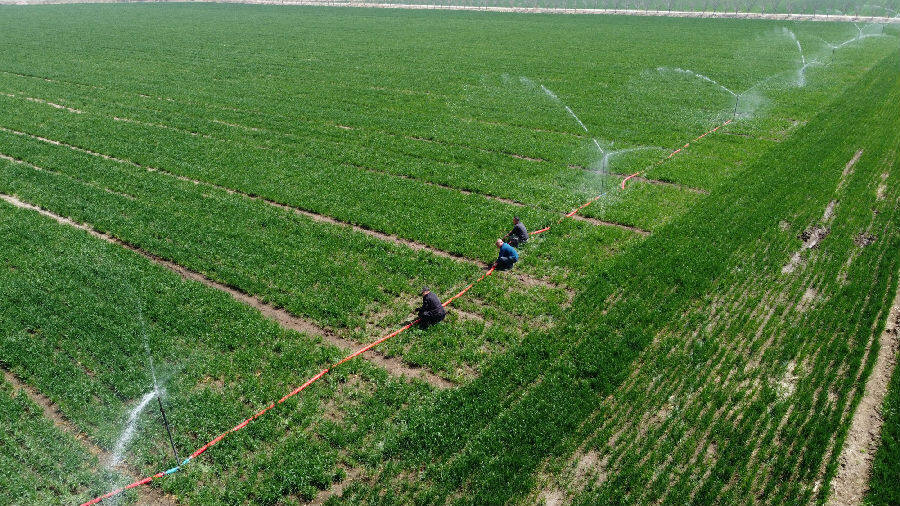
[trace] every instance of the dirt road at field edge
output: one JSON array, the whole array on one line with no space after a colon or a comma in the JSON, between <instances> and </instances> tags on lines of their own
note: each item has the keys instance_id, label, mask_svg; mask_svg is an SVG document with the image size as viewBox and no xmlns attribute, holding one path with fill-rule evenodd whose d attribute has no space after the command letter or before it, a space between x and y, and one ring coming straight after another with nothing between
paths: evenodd
<instances>
[{"instance_id":1,"label":"dirt road at field edge","mask_svg":"<svg viewBox=\"0 0 900 506\"><path fill-rule=\"evenodd\" d=\"M828 501L828 505L860 505L867 490L874 457L879 444L883 422L881 411L896 362L900 343L900 285L898 289L888 316L885 328L880 338L880 346L874 367L866 383L863 397L853 416L849 431L839 458L839 467L832 483L832 492Z\"/></svg>"},{"instance_id":2,"label":"dirt road at field edge","mask_svg":"<svg viewBox=\"0 0 900 506\"><path fill-rule=\"evenodd\" d=\"M825 14L730 12L622 9L526 7L483 6L467 5L448 5L360 2L303 0L285 1L261 0L244 0L240 1L222 0L187 0L196 3L231 3L281 5L382 8L425 10L477 11L515 13L606 15L620 15L666 17L700 18L755 19L802 21L890 23L900 23L900 17L874 16L860 16L848 14ZM53 0L41 1L19 0L0 0L0 5L35 5L89 3L126 3L118 0ZM139 3L143 0L136 0L127 3Z\"/></svg>"}]
</instances>

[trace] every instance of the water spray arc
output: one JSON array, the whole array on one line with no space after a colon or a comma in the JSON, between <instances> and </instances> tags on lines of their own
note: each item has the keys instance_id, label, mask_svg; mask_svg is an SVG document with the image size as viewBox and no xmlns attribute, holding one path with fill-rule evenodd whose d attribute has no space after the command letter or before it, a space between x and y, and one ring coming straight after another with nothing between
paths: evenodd
<instances>
[{"instance_id":1,"label":"water spray arc","mask_svg":"<svg viewBox=\"0 0 900 506\"><path fill-rule=\"evenodd\" d=\"M138 417L157 394L157 390L152 390L144 395L136 406L131 411L128 416L125 428L115 443L112 454L108 463L109 468L115 467L122 463L124 459L124 453L126 448L133 438Z\"/></svg>"},{"instance_id":2,"label":"water spray arc","mask_svg":"<svg viewBox=\"0 0 900 506\"><path fill-rule=\"evenodd\" d=\"M807 68L814 65L819 65L822 63L817 59L807 60L801 43L795 33L791 30L787 28L783 28L782 33L791 38L796 45L800 59L800 67L798 71L797 84L800 88L806 85L806 77L805 73ZM833 54L832 56L832 62L833 60Z\"/></svg>"},{"instance_id":3,"label":"water spray arc","mask_svg":"<svg viewBox=\"0 0 900 506\"><path fill-rule=\"evenodd\" d=\"M657 72L674 72L693 77L714 85L734 98L734 104L732 116L736 120L742 98L752 90L784 73L778 73L761 80L739 93L702 74L682 68L657 67ZM807 59L803 46L794 32L787 28L782 28L781 33L790 38L796 46L799 58L796 85L802 87L806 85L806 70L810 67L817 65L825 65L819 58ZM856 23L857 32L856 36L838 44L834 44L814 35L831 49L831 57L828 64L834 63L836 51L852 43L871 37L885 37L890 35L871 33L863 33L866 27L873 25L860 26Z\"/></svg>"},{"instance_id":4,"label":"water spray arc","mask_svg":"<svg viewBox=\"0 0 900 506\"><path fill-rule=\"evenodd\" d=\"M138 320L143 343L151 373L153 384L153 392L157 399L162 420L167 433L176 463L180 461L169 422L164 407L162 400L162 391L159 386L152 355L146 330L146 322L143 314L142 301L137 304L138 314Z\"/></svg>"},{"instance_id":5,"label":"water spray arc","mask_svg":"<svg viewBox=\"0 0 900 506\"><path fill-rule=\"evenodd\" d=\"M689 76L712 84L731 95L734 99L733 118L736 118L741 95L747 91L738 93L723 85L711 78L705 75L686 69L675 67L676 68L666 67L657 67L657 72L673 72Z\"/></svg>"},{"instance_id":6,"label":"water spray arc","mask_svg":"<svg viewBox=\"0 0 900 506\"><path fill-rule=\"evenodd\" d=\"M590 134L589 130L586 126L568 105L565 104L560 100L556 94L541 84L540 87L544 93L548 96L554 101L562 105L570 116L575 120L584 131L585 133ZM596 140L593 141L596 143Z\"/></svg>"},{"instance_id":7,"label":"water spray arc","mask_svg":"<svg viewBox=\"0 0 900 506\"><path fill-rule=\"evenodd\" d=\"M664 150L665 148L654 146L641 146L621 149L617 150L605 149L600 143L597 138L592 136L590 140L601 156L599 163L599 170L591 171L597 174L604 175L608 174L609 163L611 159L621 154L638 151L647 150ZM590 131L570 107L566 104L551 90L542 84L538 85L545 95L564 108L570 117L574 119L584 132L590 136ZM534 82L524 76L519 79L524 84L531 86L535 86Z\"/></svg>"},{"instance_id":8,"label":"water spray arc","mask_svg":"<svg viewBox=\"0 0 900 506\"><path fill-rule=\"evenodd\" d=\"M243 429L251 422L279 404L296 395L329 372L332 368L326 368L311 378L305 383L288 394L210 441L182 461L179 459L170 431L169 436L173 451L180 464L170 469L148 477L89 501L84 504L94 504L132 488L150 483L154 479L172 474L233 432ZM145 335L145 343L153 376L154 390L145 394L140 403L131 412L127 434L133 432L133 422L148 403L156 396L168 431L169 427L161 400L160 391L156 382L156 376ZM707 77L688 70L674 69L676 71L691 75L717 85L735 98L734 115L737 113L740 97L752 89L772 79L774 75L762 80L740 93L735 92ZM417 322L414 322L374 342L346 357L331 367L339 366L377 345L407 329ZM662 149L651 147L628 148L616 151L607 151L602 148L596 138L591 138L593 143L603 155L600 164L605 164L613 156L620 153L645 149ZM545 94L561 104L570 116L572 116L586 133L590 134L587 128L570 107L562 103L555 94L544 86L539 86ZM477 281L446 302L445 306L492 273L492 268ZM724 123L692 140L692 143L699 140L731 123L731 119ZM570 218L581 209L602 197L605 194L600 194L565 216ZM861 36L861 29L856 38L836 46L832 46L832 52L850 42L876 34ZM671 158L692 144L688 143L673 152L659 163ZM807 64L802 48L798 41L798 46L803 64ZM635 173L622 182L623 188L626 181L641 173ZM533 232L533 234L545 232L550 227ZM673 69L658 68L659 71ZM522 77L523 83L528 78Z\"/></svg>"},{"instance_id":9,"label":"water spray arc","mask_svg":"<svg viewBox=\"0 0 900 506\"><path fill-rule=\"evenodd\" d=\"M556 103L562 106L566 111L570 117L574 119L584 132L590 136L590 131L570 107L566 104L551 90L542 84L538 85L543 92L547 96ZM526 77L523 76L519 78L521 82L531 87L535 86L535 83ZM592 137L591 141L601 154L606 153L600 145L597 139Z\"/></svg>"},{"instance_id":10,"label":"water spray arc","mask_svg":"<svg viewBox=\"0 0 900 506\"><path fill-rule=\"evenodd\" d=\"M634 152L652 150L658 151L659 150L666 151L666 149L658 146L641 146L616 150L611 150L603 149L596 140L593 141L602 155L600 162L600 167L599 171L591 171L600 174L608 174L609 161L613 158L619 155Z\"/></svg>"},{"instance_id":11,"label":"water spray arc","mask_svg":"<svg viewBox=\"0 0 900 506\"><path fill-rule=\"evenodd\" d=\"M811 36L819 40L831 49L831 57L829 63L830 64L834 63L836 50L841 49L855 42L859 42L864 39L876 37L890 37L891 35L884 33L884 24L882 24L882 29L881 33L862 33L865 27L860 28L857 24L856 26L857 30L857 35L839 43L833 43L826 40L821 37L815 35Z\"/></svg>"}]
</instances>

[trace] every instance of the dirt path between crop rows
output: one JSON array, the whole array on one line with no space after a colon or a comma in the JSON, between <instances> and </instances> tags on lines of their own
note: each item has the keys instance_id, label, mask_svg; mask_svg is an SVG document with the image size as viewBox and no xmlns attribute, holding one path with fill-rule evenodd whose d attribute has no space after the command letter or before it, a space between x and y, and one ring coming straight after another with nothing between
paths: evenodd
<instances>
[{"instance_id":1,"label":"dirt path between crop rows","mask_svg":"<svg viewBox=\"0 0 900 506\"><path fill-rule=\"evenodd\" d=\"M362 2L299 0L278 1L274 0L188 0L194 3L229 3L308 6L356 7L429 10L476 11L515 13L608 15L652 16L658 17L719 18L754 19L802 21L841 22L900 23L900 18L881 16L868 16L825 14L726 12L619 9L581 8L515 7L464 5L447 5ZM27 5L104 3L125 3L125 0L0 0L0 4ZM128 3L139 3L143 0L128 0Z\"/></svg>"},{"instance_id":2,"label":"dirt path between crop rows","mask_svg":"<svg viewBox=\"0 0 900 506\"><path fill-rule=\"evenodd\" d=\"M883 423L881 411L900 348L900 288L898 284L898 289L888 316L884 331L881 336L879 350L874 367L866 383L863 397L860 402L853 417L849 431L839 458L839 467L836 475L832 482L832 493L827 504L834 505L860 505L867 490L874 457L880 443L881 430Z\"/></svg>"},{"instance_id":3,"label":"dirt path between crop rows","mask_svg":"<svg viewBox=\"0 0 900 506\"><path fill-rule=\"evenodd\" d=\"M709 191L705 189L690 186L678 183L653 179L638 175L631 177L632 181L642 182L648 184L659 186L664 186L678 189L692 193L704 195L708 195Z\"/></svg>"},{"instance_id":4,"label":"dirt path between crop rows","mask_svg":"<svg viewBox=\"0 0 900 506\"><path fill-rule=\"evenodd\" d=\"M63 142L24 132L0 126L0 131L28 138L107 160L139 168L151 172L164 175L182 181L204 186L249 199L259 201L278 208L305 216L315 221L348 228L360 233L385 241L404 246L416 251L425 250L435 255L478 266L487 269L491 264L455 253L439 249L426 244L378 231L322 214L279 202L257 195L253 195L214 183L190 178L160 168L148 166ZM560 288L552 282L518 272L512 275L528 286L544 286L548 288ZM11 161L25 164L39 170L46 170L25 161L10 157L4 157Z\"/></svg>"},{"instance_id":5,"label":"dirt path between crop rows","mask_svg":"<svg viewBox=\"0 0 900 506\"><path fill-rule=\"evenodd\" d=\"M237 289L212 280L201 274L187 269L175 263L152 254L113 236L99 231L89 225L76 222L9 195L0 194L1 199L16 207L35 211L60 223L83 230L95 237L130 250L178 274L184 278L195 281L228 294L237 300L260 311L267 318L273 320L284 328L320 337L326 342L343 350L351 350L358 347L358 343L342 338L331 331L266 303L255 297ZM422 368L411 366L396 358L390 358L373 349L365 358L396 376L403 376L419 378L438 388L451 388L453 383Z\"/></svg>"},{"instance_id":6,"label":"dirt path between crop rows","mask_svg":"<svg viewBox=\"0 0 900 506\"><path fill-rule=\"evenodd\" d=\"M674 188L688 192L697 194L706 195L710 194L709 190L680 183L649 178L641 175L633 175L625 173L611 172L608 175L622 179L628 178L628 180L640 182L656 186L662 186ZM573 169L577 169L596 174L598 172L582 165L572 164L567 166ZM646 173L646 169L637 174Z\"/></svg>"},{"instance_id":7,"label":"dirt path between crop rows","mask_svg":"<svg viewBox=\"0 0 900 506\"><path fill-rule=\"evenodd\" d=\"M650 235L650 231L635 226L614 222L608 221L590 217L583 216L576 214L570 217L578 221L582 221L597 226L613 227L629 231L645 237Z\"/></svg>"},{"instance_id":8,"label":"dirt path between crop rows","mask_svg":"<svg viewBox=\"0 0 900 506\"><path fill-rule=\"evenodd\" d=\"M3 368L3 376L6 381L11 384L14 392L22 392L34 403L40 407L45 418L51 421L56 428L72 436L82 444L88 452L96 457L103 463L111 462L111 455L105 450L95 444L71 422L63 415L57 405L47 397L31 386L25 383L9 371ZM138 497L138 504L156 506L172 506L178 504L173 497L166 495L151 487L141 487L136 490ZM138 479L139 474L132 469L122 466L117 466L116 469L123 472L132 479Z\"/></svg>"}]
</instances>

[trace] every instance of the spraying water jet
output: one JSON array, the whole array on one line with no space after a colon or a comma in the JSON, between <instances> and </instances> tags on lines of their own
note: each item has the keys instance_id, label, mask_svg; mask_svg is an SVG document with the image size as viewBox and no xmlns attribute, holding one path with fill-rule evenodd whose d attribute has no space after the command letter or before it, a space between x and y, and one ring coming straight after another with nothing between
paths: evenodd
<instances>
[{"instance_id":1,"label":"spraying water jet","mask_svg":"<svg viewBox=\"0 0 900 506\"><path fill-rule=\"evenodd\" d=\"M159 386L156 373L153 359L149 345L149 341L146 330L146 323L143 313L142 304L138 303L138 318L142 339L150 368L153 384L153 391L156 395L157 400L163 423L166 430L177 466L180 461L173 437L172 433L162 401L162 392Z\"/></svg>"},{"instance_id":2,"label":"spraying water jet","mask_svg":"<svg viewBox=\"0 0 900 506\"><path fill-rule=\"evenodd\" d=\"M126 447L130 442L134 435L136 427L137 418L149 403L157 396L158 392L154 389L144 395L136 406L130 411L127 421L126 426L122 433L116 442L109 462L107 466L111 468L120 465L124 459L124 452Z\"/></svg>"},{"instance_id":3,"label":"spraying water jet","mask_svg":"<svg viewBox=\"0 0 900 506\"><path fill-rule=\"evenodd\" d=\"M702 74L700 74L690 70L679 68L661 67L657 67L657 72L674 72L679 73L703 80L716 86L733 96L738 96L735 92L716 81Z\"/></svg>"}]
</instances>

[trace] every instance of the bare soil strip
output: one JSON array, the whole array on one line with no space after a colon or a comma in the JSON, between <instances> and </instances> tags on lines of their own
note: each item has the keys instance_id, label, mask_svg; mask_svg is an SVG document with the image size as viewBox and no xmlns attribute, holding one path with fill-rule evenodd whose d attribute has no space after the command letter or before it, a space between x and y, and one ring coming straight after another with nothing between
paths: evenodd
<instances>
[{"instance_id":1,"label":"bare soil strip","mask_svg":"<svg viewBox=\"0 0 900 506\"><path fill-rule=\"evenodd\" d=\"M514 200L483 193L458 188L451 186L419 179L415 177L401 174L395 174L367 167L354 165L357 169L419 182L426 185L433 186L455 191L466 195L475 194L487 199L518 207L528 207L536 210L537 207ZM578 214L574 214L570 218L588 223L595 226L623 228L645 236L651 233L648 231L634 226L587 217ZM708 191L676 184L659 181L649 180L642 178L644 182L652 184L661 184L673 186L698 193L708 194Z\"/></svg>"},{"instance_id":2,"label":"bare soil strip","mask_svg":"<svg viewBox=\"0 0 900 506\"><path fill-rule=\"evenodd\" d=\"M299 0L278 1L274 0L192 0L197 3L217 3L268 4L306 6L323 6L435 10L472 11L550 14L613 15L648 16L661 17L714 18L755 19L805 21L839 22L900 23L900 18L893 17L822 14L729 12L689 11L622 9L572 8L515 7L462 5L413 4L362 2ZM0 4L23 5L71 4L78 3L124 3L124 0L0 0ZM138 2L151 0L137 0Z\"/></svg>"},{"instance_id":3,"label":"bare soil strip","mask_svg":"<svg viewBox=\"0 0 900 506\"><path fill-rule=\"evenodd\" d=\"M52 422L56 428L71 435L83 445L87 451L96 457L102 462L110 462L111 455L106 451L95 444L71 422L64 417L57 405L44 395L26 383L4 368L3 373L4 379L13 386L13 392L21 392L42 409L44 417ZM137 491L139 498L139 505L166 506L177 504L173 497L164 494L151 487L140 487ZM137 479L138 474L133 470L121 465L118 469L127 473L130 478Z\"/></svg>"},{"instance_id":4,"label":"bare soil strip","mask_svg":"<svg viewBox=\"0 0 900 506\"><path fill-rule=\"evenodd\" d=\"M346 476L342 481L335 483L328 489L321 491L312 501L308 503L311 506L322 506L332 497L342 498L344 488L361 477L364 472L358 468L354 468L347 472Z\"/></svg>"},{"instance_id":5,"label":"bare soil strip","mask_svg":"<svg viewBox=\"0 0 900 506\"><path fill-rule=\"evenodd\" d=\"M461 193L465 195L470 195L475 194L488 200L492 200L518 207L534 207L519 201L470 190L460 188L441 183L425 180L411 175L394 173L356 164L347 166L360 170L372 173L413 181L430 186L437 187Z\"/></svg>"},{"instance_id":6,"label":"bare soil strip","mask_svg":"<svg viewBox=\"0 0 900 506\"><path fill-rule=\"evenodd\" d=\"M648 236L652 232L634 226L587 217L576 214L571 217L576 220L590 223L596 226L603 226L614 227L630 231L638 234L642 236Z\"/></svg>"},{"instance_id":7,"label":"bare soil strip","mask_svg":"<svg viewBox=\"0 0 900 506\"><path fill-rule=\"evenodd\" d=\"M654 185L671 187L697 194L708 195L709 191L705 189L688 186L683 184L659 180L647 178L642 176L635 176L630 179L632 180Z\"/></svg>"},{"instance_id":8,"label":"bare soil strip","mask_svg":"<svg viewBox=\"0 0 900 506\"><path fill-rule=\"evenodd\" d=\"M822 240L830 234L830 227L835 215L835 210L839 203L838 199L847 183L848 178L853 172L853 168L863 154L863 150L859 149L847 163L834 191L834 197L826 206L822 216L816 225L810 227L803 231L799 237L803 242L800 249L795 252L781 270L782 274L788 274L792 273L805 262L804 252L816 247Z\"/></svg>"},{"instance_id":9,"label":"bare soil strip","mask_svg":"<svg viewBox=\"0 0 900 506\"><path fill-rule=\"evenodd\" d=\"M234 288L212 280L201 274L187 269L175 263L147 252L129 243L108 234L101 232L86 224L79 223L9 195L0 194L1 199L19 208L32 210L66 225L83 230L95 237L130 250L178 274L184 278L195 281L229 294L237 300L260 311L263 315L285 328L320 337L329 344L345 350L354 349L358 344L337 335L332 331L318 326L314 323L297 317L280 308L268 304L251 295ZM372 362L396 376L419 378L438 388L451 388L453 383L422 368L407 365L397 358L388 358L377 351L373 350L365 355Z\"/></svg>"},{"instance_id":10,"label":"bare soil strip","mask_svg":"<svg viewBox=\"0 0 900 506\"><path fill-rule=\"evenodd\" d=\"M455 253L441 250L425 244L385 233L328 216L285 204L256 195L249 194L216 184L190 178L173 173L163 169L143 165L62 142L10 129L0 126L0 131L23 136L108 160L140 168L147 171L162 174L182 181L205 186L250 199L260 201L275 207L302 215L321 223L350 228L355 231L385 241L404 246L416 251L424 250L438 256L478 266L487 269L491 264ZM522 273L516 273L515 277L525 284L530 286L541 285L553 288L559 288L557 284ZM524 206L524 204L498 197L482 195L486 198L492 199L515 205ZM28 165L39 170L46 170L24 161L5 156L4 159ZM595 225L604 224L598 220L594 220ZM446 187L465 193L467 191Z\"/></svg>"},{"instance_id":11,"label":"bare soil strip","mask_svg":"<svg viewBox=\"0 0 900 506\"><path fill-rule=\"evenodd\" d=\"M385 233L328 216L285 204L256 195L246 193L213 183L194 179L179 175L159 168L142 165L132 161L115 157L66 143L28 133L10 129L0 126L0 131L29 138L108 160L140 168L147 171L162 174L182 181L213 188L246 198L259 201L278 208L305 216L315 221L348 228L375 238L410 248L417 251L425 250L435 255L478 266L482 268L488 268L491 264L478 260L469 258L459 254L438 249L425 244ZM517 277L529 284L542 284L556 287L551 283L532 277L526 274L519 273ZM489 197L509 203L515 202L495 197ZM12 159L14 161L32 165L22 160Z\"/></svg>"},{"instance_id":12,"label":"bare soil strip","mask_svg":"<svg viewBox=\"0 0 900 506\"><path fill-rule=\"evenodd\" d=\"M898 330L900 323L900 285L896 294L886 322L885 329L880 338L880 345L875 365L866 383L864 394L853 417L849 431L839 458L839 467L836 475L832 482L832 493L828 501L829 505L850 505L860 504L867 489L873 461L880 442L880 436L883 423L881 411L900 348L900 336Z\"/></svg>"},{"instance_id":13,"label":"bare soil strip","mask_svg":"<svg viewBox=\"0 0 900 506\"><path fill-rule=\"evenodd\" d=\"M15 98L42 104L50 106L57 109L62 109L72 113L78 114L82 114L83 111L45 100L43 99L21 95L11 94L13 93L0 92L0 94L11 98Z\"/></svg>"}]
</instances>

